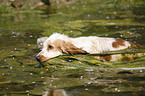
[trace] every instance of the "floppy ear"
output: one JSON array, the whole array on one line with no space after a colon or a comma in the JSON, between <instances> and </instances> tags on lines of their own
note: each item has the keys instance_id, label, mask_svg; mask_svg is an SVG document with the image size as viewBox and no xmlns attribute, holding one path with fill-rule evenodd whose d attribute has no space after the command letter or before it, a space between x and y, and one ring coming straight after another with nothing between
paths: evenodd
<instances>
[{"instance_id":1,"label":"floppy ear","mask_svg":"<svg viewBox=\"0 0 145 96\"><path fill-rule=\"evenodd\" d=\"M63 53L72 55L77 54L87 54L87 52L86 51L81 49L82 48L78 48L71 43L72 42L67 42L63 40L61 40L57 43L59 43L59 47L60 49Z\"/></svg>"}]
</instances>

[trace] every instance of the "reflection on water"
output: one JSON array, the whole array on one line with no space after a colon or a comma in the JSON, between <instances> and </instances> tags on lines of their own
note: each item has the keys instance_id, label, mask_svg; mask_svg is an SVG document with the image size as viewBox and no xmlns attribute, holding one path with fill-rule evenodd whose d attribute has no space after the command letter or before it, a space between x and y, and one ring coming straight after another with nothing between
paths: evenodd
<instances>
[{"instance_id":1,"label":"reflection on water","mask_svg":"<svg viewBox=\"0 0 145 96\"><path fill-rule=\"evenodd\" d=\"M145 79L145 56L140 57L130 61L120 62L107 62L98 60L94 58L94 56L85 55L67 56L62 56L52 59L47 62L43 64L46 68L38 67L39 63L35 59L35 55L40 51L36 44L37 42L37 38L51 35L54 32L63 33L69 36L73 37L84 36L88 36L92 35L99 36L112 37L119 38L133 42L145 46L144 41L145 43L144 35L145 37L145 31L144 33L145 25L144 21L145 19L144 6L145 2L143 1L139 2L138 0L128 0L124 1L118 0L114 0L114 2L111 0L106 1L92 0L90 1L84 0L88 2L80 2L76 4L71 4L64 6L60 6L54 10L57 10L51 14L44 13L43 11L33 12L35 11L29 12L22 11L14 13L6 13L0 14L0 80L0 95L5 96L24 96L28 95L32 96L36 95L52 96L64 94L60 96L102 96L106 95L109 96L116 95L131 96L129 95L137 96L141 96L145 95L144 91ZM117 53L123 54L130 51L134 54L136 52L144 52L144 47L140 49L132 49L124 51L118 51Z\"/></svg>"},{"instance_id":2,"label":"reflection on water","mask_svg":"<svg viewBox=\"0 0 145 96\"><path fill-rule=\"evenodd\" d=\"M64 91L66 90L60 89L56 90L52 90L46 91L44 95L41 96L67 96L66 92Z\"/></svg>"}]
</instances>

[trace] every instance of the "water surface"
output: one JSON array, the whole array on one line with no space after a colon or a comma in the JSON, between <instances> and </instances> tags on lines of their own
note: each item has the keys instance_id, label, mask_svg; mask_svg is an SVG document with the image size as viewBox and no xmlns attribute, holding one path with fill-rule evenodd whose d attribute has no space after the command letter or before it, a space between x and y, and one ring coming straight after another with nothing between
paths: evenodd
<instances>
[{"instance_id":1,"label":"water surface","mask_svg":"<svg viewBox=\"0 0 145 96\"><path fill-rule=\"evenodd\" d=\"M40 67L38 62L35 59L36 54L41 50L37 46L36 42L38 37L48 36L55 32L62 33L67 35L71 37L88 36L92 36L113 37L118 38L139 44L145 46L145 38L144 40L145 32L144 33L145 25L145 14L144 7L145 3L144 1L140 2L133 0L129 2L130 0L125 1L117 0L107 0L102 1L96 0L91 0L87 2L80 2L76 4L71 4L64 6L58 6L50 12L40 11L23 11L12 13L4 13L0 15L0 81L0 95L5 96L36 96L40 96L46 93L52 92L54 93L58 91L63 92L69 96L113 96L111 95L120 96L141 96L145 95L145 68L145 56L136 59L132 61L112 62L105 62L97 60L91 56L86 55L66 56L60 56L57 58L52 59L42 65L46 67ZM139 52L144 52L145 48L144 47L140 49L135 49ZM130 51L133 53L135 51ZM123 51L124 53L127 51Z\"/></svg>"}]
</instances>

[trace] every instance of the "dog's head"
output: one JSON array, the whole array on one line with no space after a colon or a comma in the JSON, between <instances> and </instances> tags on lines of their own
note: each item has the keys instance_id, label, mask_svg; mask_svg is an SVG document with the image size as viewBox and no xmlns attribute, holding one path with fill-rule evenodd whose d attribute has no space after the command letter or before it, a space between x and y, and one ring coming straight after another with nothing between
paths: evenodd
<instances>
[{"instance_id":1,"label":"dog's head","mask_svg":"<svg viewBox=\"0 0 145 96\"><path fill-rule=\"evenodd\" d=\"M72 42L70 38L64 35L58 34L59 33L55 34L54 34L49 37L43 44L43 46L42 50L36 57L36 58L39 62L43 62L49 59L59 56L59 55L68 54L72 55L77 54L83 54L88 53L80 48L78 48L72 44Z\"/></svg>"}]
</instances>

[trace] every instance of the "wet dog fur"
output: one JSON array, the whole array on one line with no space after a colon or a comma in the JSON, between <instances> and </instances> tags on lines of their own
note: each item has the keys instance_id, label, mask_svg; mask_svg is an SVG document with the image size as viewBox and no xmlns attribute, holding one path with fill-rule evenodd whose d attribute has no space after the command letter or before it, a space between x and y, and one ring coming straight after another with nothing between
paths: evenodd
<instances>
[{"instance_id":1,"label":"wet dog fur","mask_svg":"<svg viewBox=\"0 0 145 96\"><path fill-rule=\"evenodd\" d=\"M123 40L114 38L100 37L95 36L83 37L71 38L63 34L55 33L49 37L45 37L45 40L42 41L44 41L42 50L36 57L36 58L39 62L43 62L49 59L56 57L60 55L69 54L69 55L82 54L98 54L111 51L115 51L125 49L132 47L141 47L141 45L135 44L128 41ZM139 53L134 55L127 54L123 55L121 54L113 55L99 56L96 58L105 61L114 61L119 59L126 55L126 56L130 58L134 56L135 57L139 57L137 56L143 55ZM40 39L39 39L40 41L42 40Z\"/></svg>"}]
</instances>

